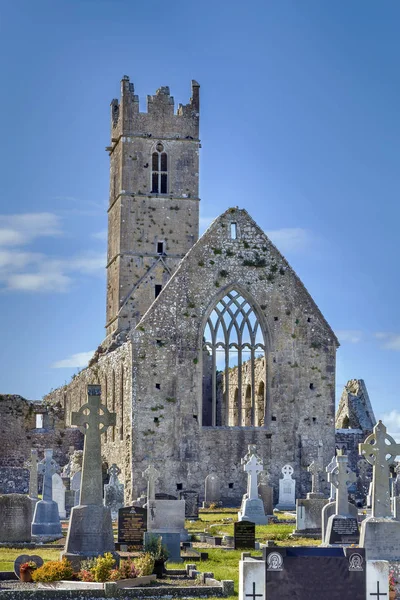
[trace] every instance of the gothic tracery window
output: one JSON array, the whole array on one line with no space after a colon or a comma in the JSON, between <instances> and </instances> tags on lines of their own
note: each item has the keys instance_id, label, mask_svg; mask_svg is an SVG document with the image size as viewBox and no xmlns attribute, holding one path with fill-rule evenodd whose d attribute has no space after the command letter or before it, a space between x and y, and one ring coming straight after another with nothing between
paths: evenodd
<instances>
[{"instance_id":1,"label":"gothic tracery window","mask_svg":"<svg viewBox=\"0 0 400 600\"><path fill-rule=\"evenodd\" d=\"M156 146L156 148L152 155L152 193L159 193L164 194L168 193L168 158L164 148L163 144L159 142Z\"/></svg>"},{"instance_id":2,"label":"gothic tracery window","mask_svg":"<svg viewBox=\"0 0 400 600\"><path fill-rule=\"evenodd\" d=\"M258 318L251 304L237 290L232 290L219 300L208 318L204 333L203 360L203 426L225 425L230 426L264 426L266 405L265 396L266 364L264 336Z\"/></svg>"}]
</instances>

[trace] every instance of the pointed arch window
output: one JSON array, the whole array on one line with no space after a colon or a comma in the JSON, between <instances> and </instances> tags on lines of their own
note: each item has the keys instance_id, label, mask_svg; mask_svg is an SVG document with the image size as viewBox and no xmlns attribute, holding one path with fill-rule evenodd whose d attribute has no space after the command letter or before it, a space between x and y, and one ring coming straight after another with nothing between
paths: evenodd
<instances>
[{"instance_id":1,"label":"pointed arch window","mask_svg":"<svg viewBox=\"0 0 400 600\"><path fill-rule=\"evenodd\" d=\"M156 148L152 155L152 193L168 194L168 160L167 153L165 152L163 144L161 142L157 143Z\"/></svg>"},{"instance_id":2,"label":"pointed arch window","mask_svg":"<svg viewBox=\"0 0 400 600\"><path fill-rule=\"evenodd\" d=\"M252 305L237 290L232 290L219 300L208 318L204 331L203 360L203 426L225 425L230 426L262 426L265 422L266 401L264 380L266 380L266 347L262 328Z\"/></svg>"}]
</instances>

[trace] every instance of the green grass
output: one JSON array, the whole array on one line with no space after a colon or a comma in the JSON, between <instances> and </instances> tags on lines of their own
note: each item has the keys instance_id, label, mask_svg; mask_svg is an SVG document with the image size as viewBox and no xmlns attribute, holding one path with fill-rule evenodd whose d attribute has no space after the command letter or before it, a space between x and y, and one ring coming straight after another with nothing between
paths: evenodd
<instances>
[{"instance_id":1,"label":"green grass","mask_svg":"<svg viewBox=\"0 0 400 600\"><path fill-rule=\"evenodd\" d=\"M17 557L22 554L31 555L35 554L42 557L44 561L53 560L58 560L60 557L60 549L46 549L18 548L19 549L11 548L0 548L0 571L13 571L14 562Z\"/></svg>"}]
</instances>

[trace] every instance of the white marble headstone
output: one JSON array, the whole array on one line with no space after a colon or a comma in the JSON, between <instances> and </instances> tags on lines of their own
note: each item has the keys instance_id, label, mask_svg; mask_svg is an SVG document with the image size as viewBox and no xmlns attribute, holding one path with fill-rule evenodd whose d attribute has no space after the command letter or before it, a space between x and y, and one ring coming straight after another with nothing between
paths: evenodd
<instances>
[{"instance_id":1,"label":"white marble headstone","mask_svg":"<svg viewBox=\"0 0 400 600\"><path fill-rule=\"evenodd\" d=\"M52 492L53 500L57 503L58 507L59 515L61 519L66 519L65 500L65 493L66 489L60 475L55 472L52 477Z\"/></svg>"},{"instance_id":2,"label":"white marble headstone","mask_svg":"<svg viewBox=\"0 0 400 600\"><path fill-rule=\"evenodd\" d=\"M294 470L292 466L287 464L281 469L283 477L279 481L279 498L278 505L275 507L279 510L295 510L296 506L295 499L295 491L296 481L292 477Z\"/></svg>"}]
</instances>

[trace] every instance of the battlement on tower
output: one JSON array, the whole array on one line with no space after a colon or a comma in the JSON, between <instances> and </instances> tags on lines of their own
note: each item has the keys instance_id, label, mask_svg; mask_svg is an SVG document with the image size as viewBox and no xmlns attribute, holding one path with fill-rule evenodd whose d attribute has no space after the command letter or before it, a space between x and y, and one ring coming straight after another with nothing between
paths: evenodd
<instances>
[{"instance_id":1,"label":"battlement on tower","mask_svg":"<svg viewBox=\"0 0 400 600\"><path fill-rule=\"evenodd\" d=\"M176 113L174 97L170 95L170 89L167 85L159 87L155 94L147 96L147 111L143 112L139 111L139 97L135 92L134 85L126 75L121 81L121 100L113 99L111 103L111 139L114 144L121 135L151 137L157 137L165 139L179 139L198 140L199 134L200 85L193 79L191 83L192 95L188 104L179 104Z\"/></svg>"}]
</instances>

